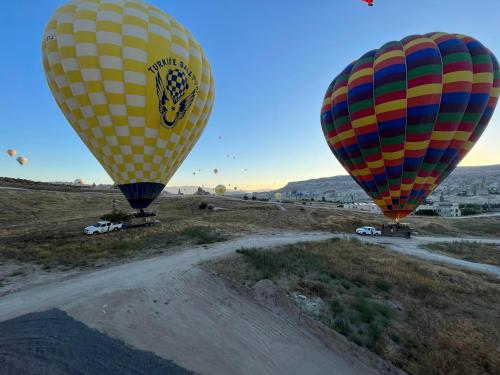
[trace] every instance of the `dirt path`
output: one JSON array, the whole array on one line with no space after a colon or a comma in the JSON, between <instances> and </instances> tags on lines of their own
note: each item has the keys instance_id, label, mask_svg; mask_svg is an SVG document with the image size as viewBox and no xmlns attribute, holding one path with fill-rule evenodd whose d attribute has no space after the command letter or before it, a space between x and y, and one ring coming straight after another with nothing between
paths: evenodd
<instances>
[{"instance_id":1,"label":"dirt path","mask_svg":"<svg viewBox=\"0 0 500 375\"><path fill-rule=\"evenodd\" d=\"M37 287L5 296L0 299L0 321L31 312L60 307L75 318L136 348L151 351L163 358L167 358L188 369L204 374L374 374L379 372L367 366L355 349L334 351L328 348L323 341L306 329L276 314L249 298L226 286L223 281L195 266L200 262L233 253L237 248L257 246L267 247L302 241L317 241L333 237L328 233L281 233L274 235L253 235L207 247L197 247L173 255L138 261L75 277L71 279Z\"/></svg>"},{"instance_id":2,"label":"dirt path","mask_svg":"<svg viewBox=\"0 0 500 375\"><path fill-rule=\"evenodd\" d=\"M500 244L500 239L480 238L439 237L423 236L415 236L410 239L394 237L366 237L349 234L337 234L338 237L349 238L357 238L365 242L379 244L385 246L387 249L426 260L457 266L475 271L485 272L494 274L500 278L500 267L492 265L467 261L429 251L421 247L422 246L430 243L445 242L467 241L487 243Z\"/></svg>"}]
</instances>

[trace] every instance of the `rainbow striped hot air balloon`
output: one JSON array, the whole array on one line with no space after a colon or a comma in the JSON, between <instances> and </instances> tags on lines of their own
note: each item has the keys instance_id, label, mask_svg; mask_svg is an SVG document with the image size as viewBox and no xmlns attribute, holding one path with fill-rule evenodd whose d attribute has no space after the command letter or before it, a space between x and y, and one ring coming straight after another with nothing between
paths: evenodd
<instances>
[{"instance_id":1,"label":"rainbow striped hot air balloon","mask_svg":"<svg viewBox=\"0 0 500 375\"><path fill-rule=\"evenodd\" d=\"M326 139L334 155L357 182L382 210L385 216L397 220L408 215L448 176L471 149L485 129L492 115L499 96L500 75L498 62L494 55L478 41L468 36L437 32L424 35L412 35L401 40L387 43L380 48L368 52L345 68L331 83L326 93L321 112L321 124Z\"/></svg>"}]
</instances>

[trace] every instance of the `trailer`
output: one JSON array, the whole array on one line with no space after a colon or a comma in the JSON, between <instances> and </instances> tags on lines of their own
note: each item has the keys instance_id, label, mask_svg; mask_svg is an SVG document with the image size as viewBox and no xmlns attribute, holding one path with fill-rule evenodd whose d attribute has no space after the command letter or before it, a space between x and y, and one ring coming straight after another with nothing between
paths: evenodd
<instances>
[{"instance_id":1,"label":"trailer","mask_svg":"<svg viewBox=\"0 0 500 375\"><path fill-rule=\"evenodd\" d=\"M382 226L382 236L399 237L411 238L412 229L410 225L407 223L387 223L383 225Z\"/></svg>"},{"instance_id":2,"label":"trailer","mask_svg":"<svg viewBox=\"0 0 500 375\"><path fill-rule=\"evenodd\" d=\"M130 215L128 219L124 221L123 225L123 229L138 227L148 226L152 226L158 224L159 220L155 219L156 215L154 212L148 212L141 210Z\"/></svg>"}]
</instances>

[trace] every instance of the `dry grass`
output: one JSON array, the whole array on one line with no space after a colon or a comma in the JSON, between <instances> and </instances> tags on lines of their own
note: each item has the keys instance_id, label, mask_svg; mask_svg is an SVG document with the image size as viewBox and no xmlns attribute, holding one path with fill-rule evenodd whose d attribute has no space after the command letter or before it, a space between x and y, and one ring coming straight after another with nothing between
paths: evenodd
<instances>
[{"instance_id":1,"label":"dry grass","mask_svg":"<svg viewBox=\"0 0 500 375\"><path fill-rule=\"evenodd\" d=\"M182 196L161 197L153 203L151 209L157 213L161 224L155 227L134 229L90 238L83 236L82 231L84 227L94 222L102 215L110 211L114 199L119 209L129 211L128 204L118 191L103 192L95 191L0 190L0 262L11 259L42 264L48 267L104 263L108 260L123 257L145 256L176 244L199 241L180 234L187 228L206 227L229 235L282 230L319 230L352 232L357 227L365 225L379 225L386 221L382 216L349 211L322 204L305 205L284 204L285 210L266 202L235 200L216 197ZM460 222L440 219L429 225L423 218L412 218L412 224L422 233L427 226L433 230L441 224L441 234L458 232L453 226ZM200 209L201 201L225 209L218 211ZM490 225L500 225L500 217ZM489 225L484 225L483 229L489 234Z\"/></svg>"},{"instance_id":2,"label":"dry grass","mask_svg":"<svg viewBox=\"0 0 500 375\"><path fill-rule=\"evenodd\" d=\"M311 298L319 296L325 301L325 306L318 318L326 324L360 345L365 346L412 374L500 374L500 327L497 322L500 309L500 281L484 274L463 271L408 258L398 254L389 253L377 246L367 245L360 242L335 239L329 241L280 247L271 251L263 249L243 249L239 252L242 256L228 258L209 265L215 272L223 275L239 285L253 286L256 282L264 278L270 278L289 292L297 291Z\"/></svg>"},{"instance_id":3,"label":"dry grass","mask_svg":"<svg viewBox=\"0 0 500 375\"><path fill-rule=\"evenodd\" d=\"M49 236L45 235L32 235L29 240L16 238L9 238L10 242L0 248L0 258L6 260L13 260L23 263L32 263L40 265L46 271L56 268L68 270L77 267L86 267L99 265L117 260L122 261L127 258L144 257L162 253L175 245L191 243L196 244L206 244L228 240L228 237L223 232L207 226L188 226L181 229L175 229L160 231L150 231L148 227L142 231L138 228L120 232L116 232L90 237L80 237L80 241L75 241L75 235L70 233L53 234Z\"/></svg>"},{"instance_id":4,"label":"dry grass","mask_svg":"<svg viewBox=\"0 0 500 375\"><path fill-rule=\"evenodd\" d=\"M425 249L468 261L488 264L500 266L500 245L488 243L465 241L456 241L454 242L449 242L431 243L423 246Z\"/></svg>"}]
</instances>

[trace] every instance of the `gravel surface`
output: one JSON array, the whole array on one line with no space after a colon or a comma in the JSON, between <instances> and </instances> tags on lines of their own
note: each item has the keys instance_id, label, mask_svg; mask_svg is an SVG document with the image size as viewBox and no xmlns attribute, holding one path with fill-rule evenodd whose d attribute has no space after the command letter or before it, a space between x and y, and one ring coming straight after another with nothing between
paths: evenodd
<instances>
[{"instance_id":1,"label":"gravel surface","mask_svg":"<svg viewBox=\"0 0 500 375\"><path fill-rule=\"evenodd\" d=\"M99 375L104 374L163 374L176 375L195 374L178 366L171 361L163 359L150 352L132 349L119 341L90 328L57 309L52 309L43 312L31 313L0 323L0 371L1 375L20 374L32 375L85 374Z\"/></svg>"}]
</instances>

